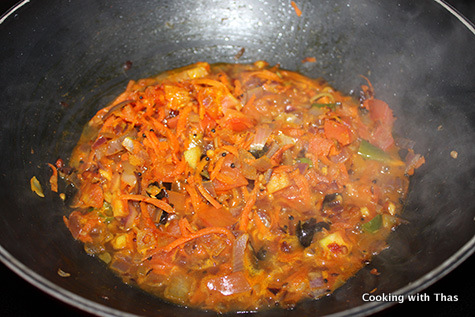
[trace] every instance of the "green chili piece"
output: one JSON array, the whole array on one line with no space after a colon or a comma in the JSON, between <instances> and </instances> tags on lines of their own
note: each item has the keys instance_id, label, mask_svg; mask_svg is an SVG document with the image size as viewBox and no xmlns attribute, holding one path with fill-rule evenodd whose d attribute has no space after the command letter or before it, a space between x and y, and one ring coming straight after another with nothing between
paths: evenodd
<instances>
[{"instance_id":1,"label":"green chili piece","mask_svg":"<svg viewBox=\"0 0 475 317\"><path fill-rule=\"evenodd\" d=\"M372 219L368 222L363 224L362 227L363 230L370 233L373 233L377 231L381 228L382 224L382 218L381 214L378 214Z\"/></svg>"},{"instance_id":2,"label":"green chili piece","mask_svg":"<svg viewBox=\"0 0 475 317\"><path fill-rule=\"evenodd\" d=\"M385 163L389 163L393 160L390 155L379 148L373 145L367 141L366 140L362 140L361 142L357 153L366 159L369 159Z\"/></svg>"},{"instance_id":3,"label":"green chili piece","mask_svg":"<svg viewBox=\"0 0 475 317\"><path fill-rule=\"evenodd\" d=\"M312 168L313 167L313 163L311 159L305 157L301 157L296 159L297 163L303 163L308 164L309 168Z\"/></svg>"},{"instance_id":4,"label":"green chili piece","mask_svg":"<svg viewBox=\"0 0 475 317\"><path fill-rule=\"evenodd\" d=\"M335 103L326 104L320 103L312 103L311 106L314 107L319 108L323 108L327 107L332 110L332 111L336 109L337 104Z\"/></svg>"}]
</instances>

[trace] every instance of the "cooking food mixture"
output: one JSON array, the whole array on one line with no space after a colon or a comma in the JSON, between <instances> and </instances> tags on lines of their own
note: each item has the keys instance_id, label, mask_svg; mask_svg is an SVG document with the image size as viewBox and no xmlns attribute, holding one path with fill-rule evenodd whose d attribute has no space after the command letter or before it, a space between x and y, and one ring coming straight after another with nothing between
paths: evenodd
<instances>
[{"instance_id":1,"label":"cooking food mixture","mask_svg":"<svg viewBox=\"0 0 475 317\"><path fill-rule=\"evenodd\" d=\"M74 210L64 221L74 237L84 243L86 251L102 260L125 281L174 303L219 312L256 310L276 307L292 308L301 300L318 298L330 294L363 267L372 256L386 247L385 238L399 223L398 217L408 188L408 176L425 160L408 148L403 161L392 135L393 113L386 103L375 98L371 84L363 85L360 100L341 94L321 79L313 79L260 61L250 65L198 63L153 77L130 82L126 90L109 106L99 111L86 126L67 168L58 160L58 171L79 189L72 204Z\"/></svg>"}]
</instances>

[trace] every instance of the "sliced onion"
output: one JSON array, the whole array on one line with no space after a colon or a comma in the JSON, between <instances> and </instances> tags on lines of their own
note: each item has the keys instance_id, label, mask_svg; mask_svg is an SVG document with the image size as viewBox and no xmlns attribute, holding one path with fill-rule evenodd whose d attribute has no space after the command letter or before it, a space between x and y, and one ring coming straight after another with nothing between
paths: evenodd
<instances>
[{"instance_id":1,"label":"sliced onion","mask_svg":"<svg viewBox=\"0 0 475 317\"><path fill-rule=\"evenodd\" d=\"M243 206L242 205L239 205L229 208L229 211L232 216L236 218L237 217L242 213Z\"/></svg>"},{"instance_id":2,"label":"sliced onion","mask_svg":"<svg viewBox=\"0 0 475 317\"><path fill-rule=\"evenodd\" d=\"M123 167L123 172L121 176L121 180L126 183L130 186L133 187L135 186L137 182L137 178L135 174L135 167L128 162L127 161L122 163Z\"/></svg>"},{"instance_id":3,"label":"sliced onion","mask_svg":"<svg viewBox=\"0 0 475 317\"><path fill-rule=\"evenodd\" d=\"M267 153L266 154L267 157L271 158L280 148L279 144L276 142L274 142L270 147Z\"/></svg>"},{"instance_id":4,"label":"sliced onion","mask_svg":"<svg viewBox=\"0 0 475 317\"><path fill-rule=\"evenodd\" d=\"M248 234L243 234L240 236L234 241L233 246L233 258L232 262L233 266L233 272L243 271L244 269L244 255L248 240Z\"/></svg>"},{"instance_id":5,"label":"sliced onion","mask_svg":"<svg viewBox=\"0 0 475 317\"><path fill-rule=\"evenodd\" d=\"M118 254L116 254L110 265L110 268L120 274L124 274L129 272L130 270L134 265L131 258L126 256L122 256Z\"/></svg>"},{"instance_id":6,"label":"sliced onion","mask_svg":"<svg viewBox=\"0 0 475 317\"><path fill-rule=\"evenodd\" d=\"M189 293L192 287L193 283L193 278L187 275L181 274L180 273L173 275L170 279L169 284L165 291L165 295L166 297L176 301L184 302L187 297L189 297Z\"/></svg>"},{"instance_id":7,"label":"sliced onion","mask_svg":"<svg viewBox=\"0 0 475 317\"><path fill-rule=\"evenodd\" d=\"M131 228L137 215L138 215L138 211L133 202L129 200L128 205L129 213L126 218L125 221L125 228Z\"/></svg>"},{"instance_id":8,"label":"sliced onion","mask_svg":"<svg viewBox=\"0 0 475 317\"><path fill-rule=\"evenodd\" d=\"M250 146L250 150L251 152L260 151L263 149L268 139L272 132L272 129L267 125L259 125L256 129L256 133L253 141Z\"/></svg>"},{"instance_id":9,"label":"sliced onion","mask_svg":"<svg viewBox=\"0 0 475 317\"><path fill-rule=\"evenodd\" d=\"M122 142L122 138L117 138L119 139L114 139L108 142L105 151L105 155L108 156L114 155L123 150Z\"/></svg>"},{"instance_id":10,"label":"sliced onion","mask_svg":"<svg viewBox=\"0 0 475 317\"><path fill-rule=\"evenodd\" d=\"M92 149L96 149L100 147L105 143L107 142L107 139L103 136L99 136L101 137L98 137L92 145L91 147Z\"/></svg>"},{"instance_id":11,"label":"sliced onion","mask_svg":"<svg viewBox=\"0 0 475 317\"><path fill-rule=\"evenodd\" d=\"M132 153L133 153L134 147L133 140L131 138L127 137L121 142L121 145L128 151Z\"/></svg>"},{"instance_id":12,"label":"sliced onion","mask_svg":"<svg viewBox=\"0 0 475 317\"><path fill-rule=\"evenodd\" d=\"M335 163L342 163L346 161L347 161L351 154L347 149L345 146L338 154L330 157L330 160Z\"/></svg>"},{"instance_id":13,"label":"sliced onion","mask_svg":"<svg viewBox=\"0 0 475 317\"><path fill-rule=\"evenodd\" d=\"M404 149L413 149L416 143L415 141L406 138L400 137L398 137L394 139L395 143L399 148Z\"/></svg>"},{"instance_id":14,"label":"sliced onion","mask_svg":"<svg viewBox=\"0 0 475 317\"><path fill-rule=\"evenodd\" d=\"M414 174L414 169L418 169L421 165L425 163L425 161L424 157L419 154L415 154L413 150L409 149L405 159L406 165L406 167L405 172L410 175Z\"/></svg>"},{"instance_id":15,"label":"sliced onion","mask_svg":"<svg viewBox=\"0 0 475 317\"><path fill-rule=\"evenodd\" d=\"M215 189L213 182L209 181L207 181L202 183L204 188L213 198L216 198L217 195Z\"/></svg>"},{"instance_id":16,"label":"sliced onion","mask_svg":"<svg viewBox=\"0 0 475 317\"><path fill-rule=\"evenodd\" d=\"M280 146L284 146L290 144L294 144L296 143L296 139L285 134L281 132L279 132L277 136L277 139L280 144Z\"/></svg>"}]
</instances>

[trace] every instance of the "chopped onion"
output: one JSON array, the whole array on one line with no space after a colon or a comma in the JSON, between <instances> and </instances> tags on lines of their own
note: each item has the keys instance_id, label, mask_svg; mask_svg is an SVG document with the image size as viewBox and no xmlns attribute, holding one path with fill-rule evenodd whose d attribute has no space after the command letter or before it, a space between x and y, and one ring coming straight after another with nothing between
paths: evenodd
<instances>
[{"instance_id":1,"label":"chopped onion","mask_svg":"<svg viewBox=\"0 0 475 317\"><path fill-rule=\"evenodd\" d=\"M70 231L74 239L78 239L80 233L82 228L80 221L81 217L81 215L79 211L73 211L69 217L69 219L65 218L65 221L66 225Z\"/></svg>"},{"instance_id":2,"label":"chopped onion","mask_svg":"<svg viewBox=\"0 0 475 317\"><path fill-rule=\"evenodd\" d=\"M215 189L213 182L209 181L206 181L202 183L202 184L206 191L214 198L216 198L217 195Z\"/></svg>"},{"instance_id":3,"label":"chopped onion","mask_svg":"<svg viewBox=\"0 0 475 317\"><path fill-rule=\"evenodd\" d=\"M127 137L121 142L121 145L130 152L133 153L134 147L133 140L131 138Z\"/></svg>"},{"instance_id":4,"label":"chopped onion","mask_svg":"<svg viewBox=\"0 0 475 317\"><path fill-rule=\"evenodd\" d=\"M168 195L168 200L170 204L172 204L176 212L186 211L185 210L186 195L175 191L168 190L170 191L167 191Z\"/></svg>"},{"instance_id":5,"label":"chopped onion","mask_svg":"<svg viewBox=\"0 0 475 317\"><path fill-rule=\"evenodd\" d=\"M240 236L234 241L233 246L233 258L232 262L233 266L233 272L236 272L244 270L244 255L248 240L248 234L243 234Z\"/></svg>"},{"instance_id":6,"label":"chopped onion","mask_svg":"<svg viewBox=\"0 0 475 317\"><path fill-rule=\"evenodd\" d=\"M274 142L270 147L267 153L266 154L267 157L271 158L280 148L279 144L276 142Z\"/></svg>"},{"instance_id":7,"label":"chopped onion","mask_svg":"<svg viewBox=\"0 0 475 317\"><path fill-rule=\"evenodd\" d=\"M201 149L198 147L192 147L185 151L183 155L184 155L185 161L194 169L195 169L199 161L201 153Z\"/></svg>"},{"instance_id":8,"label":"chopped onion","mask_svg":"<svg viewBox=\"0 0 475 317\"><path fill-rule=\"evenodd\" d=\"M105 143L107 142L107 139L103 136L99 136L101 137L98 137L92 145L91 147L92 149L96 149L100 147Z\"/></svg>"},{"instance_id":9,"label":"chopped onion","mask_svg":"<svg viewBox=\"0 0 475 317\"><path fill-rule=\"evenodd\" d=\"M319 288L323 287L325 285L324 280L321 273L319 272L310 272L308 275L309 281L309 285L311 289Z\"/></svg>"},{"instance_id":10,"label":"chopped onion","mask_svg":"<svg viewBox=\"0 0 475 317\"><path fill-rule=\"evenodd\" d=\"M271 135L272 131L268 125L262 125L257 127L255 136L253 141L250 146L250 151L253 152L261 151L264 147L266 143L269 136Z\"/></svg>"},{"instance_id":11,"label":"chopped onion","mask_svg":"<svg viewBox=\"0 0 475 317\"><path fill-rule=\"evenodd\" d=\"M31 189L34 192L39 196L41 197L45 197L43 192L42 187L39 181L36 177L37 176L33 176L30 181Z\"/></svg>"},{"instance_id":12,"label":"chopped onion","mask_svg":"<svg viewBox=\"0 0 475 317\"><path fill-rule=\"evenodd\" d=\"M125 228L131 228L137 215L138 215L138 211L133 202L129 200L128 205L129 213L126 218L125 223Z\"/></svg>"},{"instance_id":13,"label":"chopped onion","mask_svg":"<svg viewBox=\"0 0 475 317\"><path fill-rule=\"evenodd\" d=\"M255 180L256 180L258 176L257 171L255 167L250 165L245 162L242 162L241 167L242 167L241 170L243 175L246 179Z\"/></svg>"},{"instance_id":14,"label":"chopped onion","mask_svg":"<svg viewBox=\"0 0 475 317\"><path fill-rule=\"evenodd\" d=\"M170 278L168 286L165 291L165 296L175 301L184 302L189 295L189 293L193 285L193 279L189 276L178 273L174 275Z\"/></svg>"},{"instance_id":15,"label":"chopped onion","mask_svg":"<svg viewBox=\"0 0 475 317\"><path fill-rule=\"evenodd\" d=\"M399 148L404 149L413 149L414 147L416 142L412 140L406 138L400 137L398 137L394 139L395 143Z\"/></svg>"},{"instance_id":16,"label":"chopped onion","mask_svg":"<svg viewBox=\"0 0 475 317\"><path fill-rule=\"evenodd\" d=\"M156 243L156 239L155 236L146 230L139 230L137 231L136 240L137 249L141 254L145 254L147 250L148 250L154 247Z\"/></svg>"},{"instance_id":17,"label":"chopped onion","mask_svg":"<svg viewBox=\"0 0 475 317\"><path fill-rule=\"evenodd\" d=\"M115 271L116 271L120 274L124 274L129 272L129 271L133 266L133 264L131 258L127 256L123 256L119 254L116 254L110 265L110 268Z\"/></svg>"},{"instance_id":18,"label":"chopped onion","mask_svg":"<svg viewBox=\"0 0 475 317\"><path fill-rule=\"evenodd\" d=\"M277 139L280 144L280 146L284 146L290 144L295 144L297 140L292 137L288 136L283 133L279 131L278 136L277 134Z\"/></svg>"},{"instance_id":19,"label":"chopped onion","mask_svg":"<svg viewBox=\"0 0 475 317\"><path fill-rule=\"evenodd\" d=\"M419 168L421 165L425 163L425 161L424 157L419 154L415 154L413 150L408 148L408 152L405 159L406 167L405 172L410 175L412 175L413 174L415 169Z\"/></svg>"},{"instance_id":20,"label":"chopped onion","mask_svg":"<svg viewBox=\"0 0 475 317\"><path fill-rule=\"evenodd\" d=\"M225 276L210 279L207 283L207 286L209 290L219 291L221 294L226 296L245 292L251 290L251 287L249 283L242 272L234 272L230 274Z\"/></svg>"},{"instance_id":21,"label":"chopped onion","mask_svg":"<svg viewBox=\"0 0 475 317\"><path fill-rule=\"evenodd\" d=\"M134 172L135 172L135 167L128 162L126 161L122 163L123 167L123 172L121 175L121 180L129 185L129 186L134 187L137 181L137 179Z\"/></svg>"}]
</instances>

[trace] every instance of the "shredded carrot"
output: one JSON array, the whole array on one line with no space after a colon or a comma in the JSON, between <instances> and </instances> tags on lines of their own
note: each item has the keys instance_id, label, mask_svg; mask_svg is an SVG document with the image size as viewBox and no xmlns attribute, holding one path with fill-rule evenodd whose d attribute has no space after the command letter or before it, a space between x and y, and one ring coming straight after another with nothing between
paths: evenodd
<instances>
[{"instance_id":1,"label":"shredded carrot","mask_svg":"<svg viewBox=\"0 0 475 317\"><path fill-rule=\"evenodd\" d=\"M222 173L218 173L215 179L220 181L221 182L225 184L232 184L237 180L229 176L228 176Z\"/></svg>"},{"instance_id":2,"label":"shredded carrot","mask_svg":"<svg viewBox=\"0 0 475 317\"><path fill-rule=\"evenodd\" d=\"M237 97L241 97L243 94L242 86L240 81L239 80L235 80L234 83L235 86L234 91L234 95Z\"/></svg>"},{"instance_id":3,"label":"shredded carrot","mask_svg":"<svg viewBox=\"0 0 475 317\"><path fill-rule=\"evenodd\" d=\"M294 1L291 1L291 4L294 9L297 16L300 17L302 14L302 12Z\"/></svg>"},{"instance_id":4,"label":"shredded carrot","mask_svg":"<svg viewBox=\"0 0 475 317\"><path fill-rule=\"evenodd\" d=\"M303 63L315 63L317 61L315 57L307 57L303 59L302 62Z\"/></svg>"},{"instance_id":5,"label":"shredded carrot","mask_svg":"<svg viewBox=\"0 0 475 317\"><path fill-rule=\"evenodd\" d=\"M197 210L199 209L201 204L201 200L197 192L194 187L189 184L185 184L184 186L186 191L190 196L191 202L194 209Z\"/></svg>"},{"instance_id":6,"label":"shredded carrot","mask_svg":"<svg viewBox=\"0 0 475 317\"><path fill-rule=\"evenodd\" d=\"M198 63L149 78L130 82L124 92L109 106L97 112L88 124L71 156L70 167L58 160L50 178L51 190L56 192L58 174L75 185L79 191L71 206L74 210L64 221L74 238L88 244L87 250L100 250L98 256L120 275L172 302L222 313L260 309L276 305L285 308L294 307L299 301L327 294L355 274L372 255L382 250L386 237L397 225L397 214L404 204L399 198L408 191L408 177L425 159L411 150L402 159L392 136L393 112L384 101L374 99L373 85L368 81L362 87L361 100L341 94L320 78L315 79L260 61L247 65ZM303 14L295 1L291 5L298 17ZM316 57L301 58L301 63L315 63ZM32 183L32 190L40 186Z\"/></svg>"},{"instance_id":7,"label":"shredded carrot","mask_svg":"<svg viewBox=\"0 0 475 317\"><path fill-rule=\"evenodd\" d=\"M188 121L188 116L191 112L192 111L192 107L190 106L185 106L181 111L179 115L176 130L176 134L177 136L181 136L184 135L186 129L187 119Z\"/></svg>"},{"instance_id":8,"label":"shredded carrot","mask_svg":"<svg viewBox=\"0 0 475 317\"><path fill-rule=\"evenodd\" d=\"M58 192L58 173L57 168L53 165L49 163L48 164L52 170L52 175L49 180L51 186L51 190L54 192Z\"/></svg>"},{"instance_id":9,"label":"shredded carrot","mask_svg":"<svg viewBox=\"0 0 475 317\"><path fill-rule=\"evenodd\" d=\"M234 146L229 145L225 145L220 148L222 149L233 154L233 155L237 156L239 155L238 152L238 148L237 148Z\"/></svg>"},{"instance_id":10,"label":"shredded carrot","mask_svg":"<svg viewBox=\"0 0 475 317\"><path fill-rule=\"evenodd\" d=\"M146 138L143 143L151 147L157 157L160 157L162 154L163 156L163 150L167 150L167 147L166 149L162 149L162 146L161 148L160 143L155 133L147 130L143 132L146 137Z\"/></svg>"},{"instance_id":11,"label":"shredded carrot","mask_svg":"<svg viewBox=\"0 0 475 317\"><path fill-rule=\"evenodd\" d=\"M141 202L145 202L153 205L167 212L168 213L174 213L174 209L167 203L161 200L141 195L126 194L120 196L120 199L127 200L137 201Z\"/></svg>"},{"instance_id":12,"label":"shredded carrot","mask_svg":"<svg viewBox=\"0 0 475 317\"><path fill-rule=\"evenodd\" d=\"M311 208L311 200L310 200L312 196L311 190L309 184L307 180L299 171L300 170L295 170L291 175L292 178L296 184L299 190L299 193L302 201L307 208Z\"/></svg>"},{"instance_id":13,"label":"shredded carrot","mask_svg":"<svg viewBox=\"0 0 475 317\"><path fill-rule=\"evenodd\" d=\"M199 191L203 196L207 200L216 208L220 208L221 206L221 205L217 200L212 197L208 191L204 188L202 183L200 182L196 184Z\"/></svg>"},{"instance_id":14,"label":"shredded carrot","mask_svg":"<svg viewBox=\"0 0 475 317\"><path fill-rule=\"evenodd\" d=\"M286 144L277 151L270 159L272 164L275 165L279 165L280 163L280 161L284 152L293 147L294 147L294 144Z\"/></svg>"},{"instance_id":15,"label":"shredded carrot","mask_svg":"<svg viewBox=\"0 0 475 317\"><path fill-rule=\"evenodd\" d=\"M248 100L246 103L244 107L247 108L248 108L253 105L255 100L256 100L256 97L254 93Z\"/></svg>"},{"instance_id":16,"label":"shredded carrot","mask_svg":"<svg viewBox=\"0 0 475 317\"><path fill-rule=\"evenodd\" d=\"M249 221L249 217L253 207L257 200L258 189L259 187L258 183L255 183L254 186L253 190L251 191L250 196L245 205L243 209L241 214L241 218L239 226L239 230L246 231Z\"/></svg>"},{"instance_id":17,"label":"shredded carrot","mask_svg":"<svg viewBox=\"0 0 475 317\"><path fill-rule=\"evenodd\" d=\"M225 157L219 157L219 158L214 167L210 175L210 180L214 180L219 173L224 163Z\"/></svg>"},{"instance_id":18,"label":"shredded carrot","mask_svg":"<svg viewBox=\"0 0 475 317\"><path fill-rule=\"evenodd\" d=\"M140 202L140 206L141 216L143 218L146 225L148 229L157 234L159 231L155 225L155 224L151 218L149 213L147 209L147 203L143 202Z\"/></svg>"}]
</instances>

